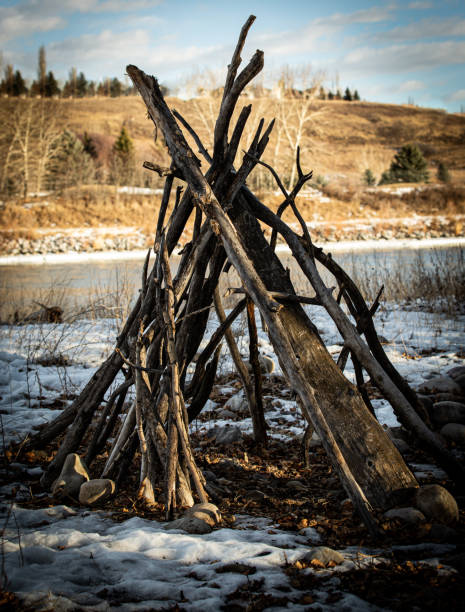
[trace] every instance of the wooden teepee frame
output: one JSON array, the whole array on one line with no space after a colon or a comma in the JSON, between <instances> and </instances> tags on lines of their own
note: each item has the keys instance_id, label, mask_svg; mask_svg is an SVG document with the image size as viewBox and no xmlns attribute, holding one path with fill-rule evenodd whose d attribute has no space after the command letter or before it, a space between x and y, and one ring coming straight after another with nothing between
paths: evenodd
<instances>
[{"instance_id":1,"label":"wooden teepee frame","mask_svg":"<svg viewBox=\"0 0 465 612\"><path fill-rule=\"evenodd\" d=\"M312 174L303 172L297 150L297 182L291 192L287 192L274 169L261 161L274 121L265 128L262 120L239 168L232 166L252 107L244 106L233 128L230 123L241 92L263 67L263 52L257 51L244 69L238 73L245 38L255 18L251 15L243 27L228 70L221 105L215 127L213 153L209 154L186 120L168 108L155 78L130 65L126 69L146 104L148 114L163 135L171 160L170 168L161 168L147 162L143 165L166 177L153 247L154 261L149 272L150 250L143 267L141 293L118 338L114 351L96 372L74 403L28 442L28 447L43 445L67 431L41 483L49 488L60 472L67 454L78 451L85 434L90 435L84 457L90 467L111 436L115 437L102 475L121 479L140 450L140 495L151 502L155 483L164 481L166 513L169 518L177 505L192 506L194 493L202 501L207 501L209 487L197 465L189 441L188 423L201 411L211 391L217 367L221 339L225 337L248 398L257 445L266 445L266 427L263 414L254 311L258 308L289 385L298 393L305 419L316 430L347 491L371 531L377 530L371 508L388 509L398 491L419 485L369 408L369 399L363 395L364 369L392 405L400 421L417 436L453 478L463 479L463 470L428 426L422 404L385 355L372 322L379 300L369 309L353 281L331 257L313 243L295 203L296 196ZM335 322L345 342L338 364L334 362L315 328L300 303L323 305ZM256 164L265 165L274 176L285 199L275 215L244 184ZM284 240L316 293L316 298L298 296L275 251L278 233ZM237 270L242 286L238 291L245 295L226 317L218 289L220 276L231 265ZM229 326L243 309L247 307L253 380L242 361ZM185 248L174 279L170 270L170 256L192 214L195 222L192 240ZM186 372L198 352L213 305L220 324L195 364L195 372L189 380ZM340 288L337 297L324 284L316 266L317 260L333 274ZM302 231L300 236L281 220L287 206L294 212ZM135 387L135 399L118 431L117 426L129 387ZM181 126L193 137L208 168L206 172L185 139ZM343 372L349 353L355 365L357 388L348 381ZM97 419L98 410L115 378L122 371L126 380L108 397ZM187 188L172 195L174 178L182 179ZM267 224L272 230L271 240L267 242L259 223ZM355 325L340 306L344 299ZM167 211L172 198L175 204L168 219Z\"/></svg>"}]
</instances>

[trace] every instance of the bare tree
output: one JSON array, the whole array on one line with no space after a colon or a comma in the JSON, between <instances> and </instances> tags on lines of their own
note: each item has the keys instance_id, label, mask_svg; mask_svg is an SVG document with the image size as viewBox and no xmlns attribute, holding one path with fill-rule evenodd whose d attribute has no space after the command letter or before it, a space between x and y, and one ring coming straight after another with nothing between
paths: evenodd
<instances>
[{"instance_id":1,"label":"bare tree","mask_svg":"<svg viewBox=\"0 0 465 612\"><path fill-rule=\"evenodd\" d=\"M43 188L48 163L52 157L53 145L59 136L60 131L58 125L60 110L58 103L54 101L25 99L17 102L5 113L4 132L6 136L2 141L0 152L2 160L1 189L5 190L8 181L21 182L21 191L24 196L32 189L36 192L40 192Z\"/></svg>"},{"instance_id":2,"label":"bare tree","mask_svg":"<svg viewBox=\"0 0 465 612\"><path fill-rule=\"evenodd\" d=\"M42 97L45 95L46 73L46 57L45 48L42 44L39 49L38 54L38 89L39 93Z\"/></svg>"},{"instance_id":3,"label":"bare tree","mask_svg":"<svg viewBox=\"0 0 465 612\"><path fill-rule=\"evenodd\" d=\"M291 189L295 182L296 174L296 167L293 161L294 153L298 147L303 147L307 125L313 120L318 112L312 106L313 101L318 97L319 89L324 79L324 73L314 73L309 65L298 69L294 69L287 66L283 68L277 84L276 95L276 114L278 118L278 137L276 143L275 160L278 156L282 138L286 139L288 146L290 171L287 186Z\"/></svg>"}]
</instances>

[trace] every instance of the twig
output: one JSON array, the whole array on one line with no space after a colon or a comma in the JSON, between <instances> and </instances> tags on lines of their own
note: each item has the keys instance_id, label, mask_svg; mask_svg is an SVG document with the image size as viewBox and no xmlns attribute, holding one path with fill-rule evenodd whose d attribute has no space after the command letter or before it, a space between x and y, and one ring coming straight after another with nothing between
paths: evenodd
<instances>
[{"instance_id":1,"label":"twig","mask_svg":"<svg viewBox=\"0 0 465 612\"><path fill-rule=\"evenodd\" d=\"M155 373L162 374L164 371L164 369L160 369L148 368L138 365L127 359L119 348L115 348L115 352L119 354L124 363L133 369L138 371L150 373Z\"/></svg>"}]
</instances>

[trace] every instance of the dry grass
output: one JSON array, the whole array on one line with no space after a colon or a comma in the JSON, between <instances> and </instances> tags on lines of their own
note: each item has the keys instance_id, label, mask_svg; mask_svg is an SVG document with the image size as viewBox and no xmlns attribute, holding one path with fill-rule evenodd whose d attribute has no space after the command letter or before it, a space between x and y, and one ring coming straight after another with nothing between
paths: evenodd
<instances>
[{"instance_id":1,"label":"dry grass","mask_svg":"<svg viewBox=\"0 0 465 612\"><path fill-rule=\"evenodd\" d=\"M405 216L413 212L429 214L436 212L453 215L465 212L465 160L463 153L465 138L465 115L451 114L436 110L374 103L314 100L309 106L301 143L303 169L314 169L314 177L324 176L328 182L324 191L331 201L324 204L301 197L299 203L304 217L309 220L317 216L328 221L366 215L369 211L386 216ZM136 226L151 234L159 205L159 196L118 195L114 186L92 185L41 199L14 199L5 203L0 210L0 230L13 230L16 234L60 227ZM166 164L168 159L160 134L155 144L153 138L153 126L139 97L115 98L96 98L58 100L60 111L57 115L61 126L80 134L87 133L115 138L124 123L134 141L139 167L144 159ZM429 164L433 184L438 160L445 162L452 177L452 185L441 189L429 189L400 197L383 192L366 191L362 184L362 173L369 167L377 177L388 167L396 148L408 142L415 142L421 147ZM211 151L212 130L219 102L218 98L205 97L187 101L171 98L167 102L189 120ZM278 120L263 159L274 165L284 179L290 176L294 154L283 128L283 120ZM292 103L267 97L252 100L253 110L246 129L241 149L246 147L261 116L268 120L282 116L283 105ZM265 168L258 168L259 176L250 180L251 187L262 184L268 188L262 199L274 209L283 198L269 194L275 187ZM1 99L0 112L7 113L11 100ZM288 118L290 127L295 130L295 116L290 114Z\"/></svg>"}]
</instances>

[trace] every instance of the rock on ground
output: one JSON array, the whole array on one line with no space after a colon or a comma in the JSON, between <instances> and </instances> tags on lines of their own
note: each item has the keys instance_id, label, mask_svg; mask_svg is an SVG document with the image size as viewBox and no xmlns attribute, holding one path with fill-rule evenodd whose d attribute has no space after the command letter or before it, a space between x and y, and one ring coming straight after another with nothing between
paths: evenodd
<instances>
[{"instance_id":1,"label":"rock on ground","mask_svg":"<svg viewBox=\"0 0 465 612\"><path fill-rule=\"evenodd\" d=\"M415 496L415 506L424 514L426 518L438 523L449 524L456 522L459 517L459 512L456 500L446 489L436 484L424 485L417 490Z\"/></svg>"},{"instance_id":2,"label":"rock on ground","mask_svg":"<svg viewBox=\"0 0 465 612\"><path fill-rule=\"evenodd\" d=\"M217 426L213 428L209 431L209 436L213 437L216 444L223 445L232 444L232 443L241 441L243 439L243 435L240 427L227 425L223 427L221 426Z\"/></svg>"},{"instance_id":3,"label":"rock on ground","mask_svg":"<svg viewBox=\"0 0 465 612\"><path fill-rule=\"evenodd\" d=\"M446 393L461 394L461 388L451 377L446 375L446 376L435 377L425 382L419 387L418 392L421 394L442 393Z\"/></svg>"},{"instance_id":4,"label":"rock on ground","mask_svg":"<svg viewBox=\"0 0 465 612\"><path fill-rule=\"evenodd\" d=\"M439 425L443 425L449 423L465 423L465 404L451 401L441 401L434 404L431 416L434 422Z\"/></svg>"},{"instance_id":5,"label":"rock on ground","mask_svg":"<svg viewBox=\"0 0 465 612\"><path fill-rule=\"evenodd\" d=\"M211 503L206 502L197 504L186 510L184 517L193 517L202 520L208 524L212 527L218 526L221 522L221 514L217 506Z\"/></svg>"},{"instance_id":6,"label":"rock on ground","mask_svg":"<svg viewBox=\"0 0 465 612\"><path fill-rule=\"evenodd\" d=\"M409 524L416 524L420 523L425 520L425 515L416 508L412 507L405 507L403 508L395 508L388 511L384 513L383 517L389 520L393 519L397 519Z\"/></svg>"},{"instance_id":7,"label":"rock on ground","mask_svg":"<svg viewBox=\"0 0 465 612\"><path fill-rule=\"evenodd\" d=\"M191 534L208 534L217 526L221 523L221 514L217 506L211 503L206 502L197 504L186 510L185 514L180 518L165 525L165 529L179 529Z\"/></svg>"},{"instance_id":8,"label":"rock on ground","mask_svg":"<svg viewBox=\"0 0 465 612\"><path fill-rule=\"evenodd\" d=\"M441 428L440 432L447 440L452 441L460 445L465 445L465 425L460 423L448 423Z\"/></svg>"},{"instance_id":9,"label":"rock on ground","mask_svg":"<svg viewBox=\"0 0 465 612\"><path fill-rule=\"evenodd\" d=\"M116 489L116 486L114 481L110 479L94 479L83 483L80 488L79 495L79 502L83 505L91 506L99 502L104 501L113 495Z\"/></svg>"},{"instance_id":10,"label":"rock on ground","mask_svg":"<svg viewBox=\"0 0 465 612\"><path fill-rule=\"evenodd\" d=\"M58 499L69 497L74 499L78 498L81 486L85 481L89 481L89 475L87 469L79 456L75 453L71 453L66 458L60 475L53 485L52 488L52 496Z\"/></svg>"}]
</instances>

